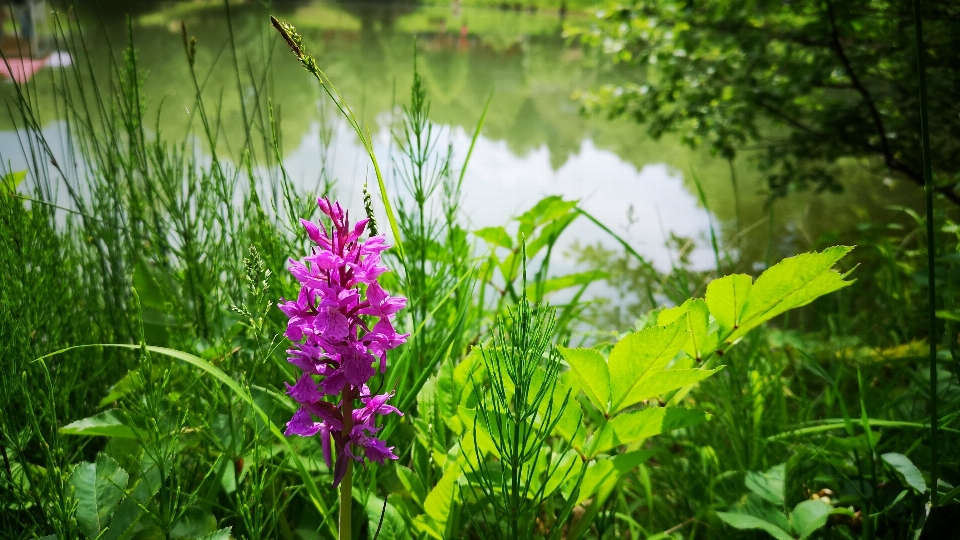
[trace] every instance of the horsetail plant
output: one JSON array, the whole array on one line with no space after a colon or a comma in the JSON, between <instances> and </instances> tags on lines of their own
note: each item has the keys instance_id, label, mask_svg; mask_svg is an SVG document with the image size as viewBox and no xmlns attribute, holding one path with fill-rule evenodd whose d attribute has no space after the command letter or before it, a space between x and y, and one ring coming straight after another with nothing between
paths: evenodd
<instances>
[{"instance_id":1,"label":"horsetail plant","mask_svg":"<svg viewBox=\"0 0 960 540\"><path fill-rule=\"evenodd\" d=\"M386 372L388 351L404 343L409 334L398 334L389 320L406 305L406 298L388 296L378 282L378 277L389 270L381 263L381 253L388 248L382 235L359 241L369 221L364 218L351 227L347 212L337 203L321 197L317 202L321 210L331 221L331 228L305 220L300 221L315 246L303 262L290 259L290 270L301 286L297 300L282 301L278 306L289 318L285 336L295 344L289 351L289 361L303 372L295 385L287 385L287 392L300 406L287 425L285 434L309 437L319 434L325 463L334 470L334 487L341 486L340 539L351 539L352 461L363 462L364 457L382 464L386 459L398 459L392 448L375 436L377 415L403 414L387 403L393 393L374 395L366 384L377 372L373 364L378 361L381 374ZM358 399L362 407L353 407ZM318 385L315 376L323 377Z\"/></svg>"}]
</instances>

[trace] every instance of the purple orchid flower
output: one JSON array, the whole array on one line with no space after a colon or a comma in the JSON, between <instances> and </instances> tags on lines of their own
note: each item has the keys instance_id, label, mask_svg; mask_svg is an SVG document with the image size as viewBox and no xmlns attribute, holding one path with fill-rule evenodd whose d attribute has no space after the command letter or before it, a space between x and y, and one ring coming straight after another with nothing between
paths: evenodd
<instances>
[{"instance_id":1,"label":"purple orchid flower","mask_svg":"<svg viewBox=\"0 0 960 540\"><path fill-rule=\"evenodd\" d=\"M287 392L300 406L286 426L285 435L319 436L325 461L334 471L334 486L340 484L350 460L383 462L388 459L398 459L391 446L374 436L377 432L376 417L392 413L403 414L387 402L393 394L371 395L367 384L377 371L373 364L378 361L381 374L386 370L387 352L403 344L409 335L397 333L391 321L406 304L406 298L389 296L377 280L388 268L381 263L381 255L388 247L383 236L373 236L364 241L359 240L366 229L367 220L361 220L351 227L347 211L337 202L322 198L318 202L319 209L331 220L331 228L302 219L301 223L315 247L302 261L290 260L289 270L302 286L296 301L281 300L278 306L289 319L285 335L295 345L288 350L288 361L303 373L294 385L287 384ZM354 409L356 399L363 404Z\"/></svg>"}]
</instances>

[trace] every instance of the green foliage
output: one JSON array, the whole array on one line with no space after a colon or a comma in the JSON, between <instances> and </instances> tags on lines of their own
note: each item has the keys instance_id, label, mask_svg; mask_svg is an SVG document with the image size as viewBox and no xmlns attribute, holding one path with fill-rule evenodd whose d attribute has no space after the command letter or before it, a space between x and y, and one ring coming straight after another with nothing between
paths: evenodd
<instances>
[{"instance_id":1,"label":"green foliage","mask_svg":"<svg viewBox=\"0 0 960 540\"><path fill-rule=\"evenodd\" d=\"M89 538L98 538L106 530L127 485L129 476L112 457L100 453L95 463L84 462L76 465L69 479L78 502L77 509L77 520L80 530Z\"/></svg>"},{"instance_id":2,"label":"green foliage","mask_svg":"<svg viewBox=\"0 0 960 540\"><path fill-rule=\"evenodd\" d=\"M811 185L819 190L840 188L836 166L844 159L871 159L877 169L922 186L921 162L913 32L903 29L914 21L910 3L885 0L805 1L754 0L691 1L634 0L606 5L595 25L580 25L567 31L614 61L633 66L640 76L637 82L604 86L584 98L585 107L640 121L654 137L677 131L688 145L707 145L716 153L729 159L749 147L759 147L772 192L782 194ZM960 13L950 2L923 3L928 56L928 94L931 111L948 111L960 69L955 54ZM960 122L955 114L940 114L930 125L932 160L938 192L957 203L960 199L953 187L960 164L948 141L957 139Z\"/></svg>"}]
</instances>

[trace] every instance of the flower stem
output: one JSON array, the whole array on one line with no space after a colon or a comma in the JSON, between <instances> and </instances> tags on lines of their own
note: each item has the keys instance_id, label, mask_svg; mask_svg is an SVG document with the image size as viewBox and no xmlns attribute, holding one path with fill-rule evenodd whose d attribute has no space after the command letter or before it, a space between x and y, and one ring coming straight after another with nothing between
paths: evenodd
<instances>
[{"instance_id":1,"label":"flower stem","mask_svg":"<svg viewBox=\"0 0 960 540\"><path fill-rule=\"evenodd\" d=\"M337 457L339 459L347 459L346 471L340 483L340 502L339 525L339 540L351 540L352 536L351 524L352 510L352 460L347 455L343 454ZM348 389L342 401L341 408L343 419L343 434L349 434L352 429L353 417L352 419L353 407L353 401Z\"/></svg>"}]
</instances>

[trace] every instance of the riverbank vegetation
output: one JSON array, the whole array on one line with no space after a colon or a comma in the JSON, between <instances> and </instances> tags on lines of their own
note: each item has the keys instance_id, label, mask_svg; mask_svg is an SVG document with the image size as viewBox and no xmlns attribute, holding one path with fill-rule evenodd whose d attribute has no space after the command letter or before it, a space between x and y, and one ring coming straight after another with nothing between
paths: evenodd
<instances>
[{"instance_id":1,"label":"riverbank vegetation","mask_svg":"<svg viewBox=\"0 0 960 540\"><path fill-rule=\"evenodd\" d=\"M693 84L687 76L705 60L727 77L750 74L730 58L750 49L715 34L718 15L672 9L672 19L642 11L674 7L668 3L605 12L595 37L659 20L705 29L696 35L654 33L609 50L625 61L656 57L664 72L616 74L648 80L657 99L600 88L588 102L627 112L660 132L690 128L687 140L713 145L731 164L719 169L730 189L704 187L696 170L687 183L707 212L723 197L735 199L730 216L711 214L704 238L666 237L671 264L663 267L577 200L552 193L501 225L473 228L465 212L464 179L481 133L511 133L494 92L476 93L480 114L455 118L471 139L466 152L455 153L443 137L457 106L436 108L416 55L396 71L409 72L389 122L370 127L355 96L336 86L307 32L264 18L260 42L237 44L231 16L215 37L199 31L178 13L182 50L175 81L187 89L173 108L153 88L142 61L145 46L129 23L124 47L62 13L57 38L76 63L11 88L7 121L16 128L20 148L2 148L0 215L0 529L17 538L171 539L638 538L950 538L960 523L959 217L946 192L957 167L942 155L955 143L949 103L930 106L934 180L941 188L930 216L907 204L882 214L835 218L853 225L798 242L754 239L746 215L768 214L771 232L776 205L792 205L790 196L753 208L737 190L733 159L755 131L783 136L768 162L777 175L799 163L839 171L829 159L874 159L872 171L890 165L863 147L878 144L868 117L842 147L758 117L725 116L731 109L759 111L745 78L721 102L703 97L720 83ZM346 445L324 452L335 401L303 387L329 380L325 367L304 383L305 331L333 350L343 338L333 321L340 312L369 344L395 338L370 317L374 307L407 341L365 365L362 395L386 394L399 413L380 417L376 433L398 458L354 463L347 490L333 488ZM329 226L338 213L317 198L341 199L352 221L369 218L361 238L372 247L383 234L390 245L376 289L349 281L366 304L312 305L315 276L288 268L306 254L330 254L329 237L300 219ZM319 168L307 185L288 174L284 124L312 114L320 97ZM767 96L831 133L830 125L863 112L864 103L845 87L823 103L805 93ZM342 120L368 156L362 191L331 175L333 122ZM913 100L891 100L899 145L895 159L917 166L919 121ZM570 247L560 242L575 222L596 228L608 242ZM910 53L902 51L888 75L908 89ZM764 197L785 196L808 175L774 181ZM777 23L800 31L809 23L782 15L791 5L776 2ZM933 104L953 70L934 63ZM107 65L93 63L85 43L112 48ZM375 153L372 129L388 131L391 154ZM283 102L290 87L310 86L309 100ZM208 56L196 42L222 37L222 53ZM383 292L407 302L397 314L384 312ZM310 361L340 367L345 353L326 352ZM316 411L309 426L286 426L302 410ZM941 20L932 28L931 56L943 46ZM698 242L711 254L705 267L690 260ZM891 10L897 26L912 32L910 13ZM756 41L756 57L779 66L772 52ZM812 77L813 67L790 65L791 77ZM715 41L727 44L718 58L704 52ZM10 169L13 154L24 157L26 169ZM323 270L361 263L342 257ZM770 84L794 85L761 69ZM166 121L186 110L175 131Z\"/></svg>"}]
</instances>

